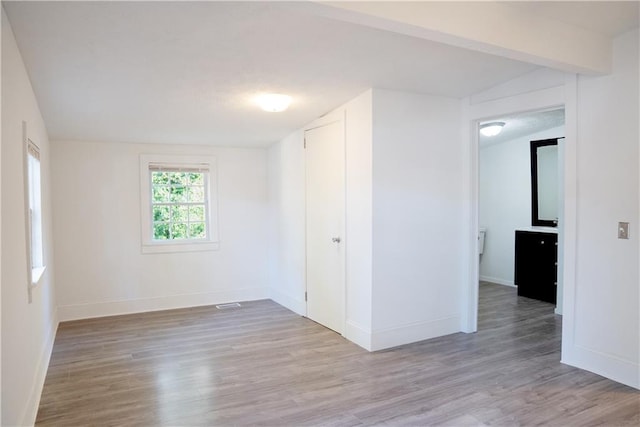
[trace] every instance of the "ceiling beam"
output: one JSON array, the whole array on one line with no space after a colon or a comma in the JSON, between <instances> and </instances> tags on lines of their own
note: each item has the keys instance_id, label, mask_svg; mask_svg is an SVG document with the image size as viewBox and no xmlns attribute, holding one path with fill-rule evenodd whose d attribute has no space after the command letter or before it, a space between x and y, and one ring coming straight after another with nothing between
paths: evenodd
<instances>
[{"instance_id":1,"label":"ceiling beam","mask_svg":"<svg viewBox=\"0 0 640 427\"><path fill-rule=\"evenodd\" d=\"M612 40L607 36L569 24L557 20L531 14L506 2L446 2L442 1L406 2L356 2L321 2L306 3L303 7L312 12L326 17L443 43L450 45L530 63L567 72L594 75L608 74L611 70Z\"/></svg>"}]
</instances>

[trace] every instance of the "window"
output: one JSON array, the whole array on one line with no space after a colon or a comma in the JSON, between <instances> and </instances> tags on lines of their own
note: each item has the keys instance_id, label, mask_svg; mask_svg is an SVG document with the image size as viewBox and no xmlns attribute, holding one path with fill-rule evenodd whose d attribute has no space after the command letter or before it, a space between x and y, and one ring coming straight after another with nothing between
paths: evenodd
<instances>
[{"instance_id":1,"label":"window","mask_svg":"<svg viewBox=\"0 0 640 427\"><path fill-rule=\"evenodd\" d=\"M208 203L205 196L208 192L207 177L208 172L197 168L192 169L167 167L152 165L150 169L151 183L151 203L153 226L153 240L161 240L206 239L208 233L207 218Z\"/></svg>"},{"instance_id":2,"label":"window","mask_svg":"<svg viewBox=\"0 0 640 427\"><path fill-rule=\"evenodd\" d=\"M31 288L38 284L45 270L44 257L42 215L41 190L41 178L40 149L34 142L27 138L25 133L25 184L26 196L25 200L27 243L29 262L29 297Z\"/></svg>"},{"instance_id":3,"label":"window","mask_svg":"<svg viewBox=\"0 0 640 427\"><path fill-rule=\"evenodd\" d=\"M142 253L175 252L206 250L218 249L217 235L215 169L215 156L177 156L143 155L140 159L142 207Z\"/></svg>"}]
</instances>

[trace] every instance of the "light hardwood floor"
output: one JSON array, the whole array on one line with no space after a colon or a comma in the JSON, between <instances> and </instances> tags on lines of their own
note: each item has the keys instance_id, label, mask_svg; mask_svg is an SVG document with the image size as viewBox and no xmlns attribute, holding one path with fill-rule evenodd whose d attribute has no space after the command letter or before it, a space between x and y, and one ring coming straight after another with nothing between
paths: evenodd
<instances>
[{"instance_id":1,"label":"light hardwood floor","mask_svg":"<svg viewBox=\"0 0 640 427\"><path fill-rule=\"evenodd\" d=\"M59 328L37 418L38 426L131 426L254 425L288 426L309 425L446 425L451 426L490 425L612 426L621 425L640 426L640 391L559 363L561 319L553 313L552 305L516 296L515 289L482 283L478 334L461 333L370 354L329 330L295 314L270 301L244 302L241 308L219 310L212 306L62 323Z\"/></svg>"}]
</instances>

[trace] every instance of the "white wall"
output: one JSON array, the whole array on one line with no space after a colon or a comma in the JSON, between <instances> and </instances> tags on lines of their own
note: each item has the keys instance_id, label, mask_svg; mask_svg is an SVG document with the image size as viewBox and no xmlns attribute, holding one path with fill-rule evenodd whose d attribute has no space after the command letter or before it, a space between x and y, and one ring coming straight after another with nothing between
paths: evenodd
<instances>
[{"instance_id":1,"label":"white wall","mask_svg":"<svg viewBox=\"0 0 640 427\"><path fill-rule=\"evenodd\" d=\"M456 228L461 221L463 200L460 155L462 148L459 138L460 100L374 89L366 92L325 117L343 114L346 118L346 319L345 337L367 349L375 350L460 331L460 296L464 278L460 266L465 262L459 255L463 242L462 234ZM271 221L276 230L271 241L271 258L275 261L270 276L270 291L275 300L299 313L304 314L304 167L303 136L300 130L269 149ZM324 118L312 123L317 126Z\"/></svg>"},{"instance_id":2,"label":"white wall","mask_svg":"<svg viewBox=\"0 0 640 427\"><path fill-rule=\"evenodd\" d=\"M577 255L575 292L571 295L565 294L565 300L572 300L572 323L562 325L563 329L572 328L575 332L572 341L563 342L563 360L568 363L600 374L640 389L640 306L639 245L640 239L639 188L639 84L638 47L639 34L636 30L616 38L614 44L613 73L599 78L579 76L578 85L577 213ZM630 222L631 235L629 240L617 240L617 221Z\"/></svg>"},{"instance_id":3,"label":"white wall","mask_svg":"<svg viewBox=\"0 0 640 427\"><path fill-rule=\"evenodd\" d=\"M269 217L269 294L271 299L299 314L306 315L306 304L304 299L305 285L305 160L304 145L304 133L301 129L268 149Z\"/></svg>"},{"instance_id":4,"label":"white wall","mask_svg":"<svg viewBox=\"0 0 640 427\"><path fill-rule=\"evenodd\" d=\"M295 312L306 316L306 306L304 295L306 288L305 265L305 171L304 130L341 117L346 117L345 138L346 173L346 234L345 238L346 254L346 320L345 336L365 348L371 348L371 193L372 91L368 90L351 101L301 129L269 148L269 191L271 236L269 240L270 266L269 293L272 299Z\"/></svg>"},{"instance_id":5,"label":"white wall","mask_svg":"<svg viewBox=\"0 0 640 427\"><path fill-rule=\"evenodd\" d=\"M461 102L457 99L375 89L373 95L373 349L379 349L460 331L460 299L463 286L462 267L465 261L459 254L463 249L464 241L460 226L463 216L462 143L459 137Z\"/></svg>"},{"instance_id":6,"label":"white wall","mask_svg":"<svg viewBox=\"0 0 640 427\"><path fill-rule=\"evenodd\" d=\"M639 166L638 94L638 29L614 39L613 74L600 77L566 76L565 85L558 87L547 87L519 79L499 98L468 105L465 119L467 123L508 113L528 111L565 104L564 187L564 201L561 217L559 266L564 281L562 361L640 389L639 255L638 236L632 232L630 240L617 240L617 221L627 221L638 228L640 188L638 173ZM468 293L477 292L477 285L471 268ZM467 139L471 147L470 168L474 169L473 138L471 133ZM474 194L472 178L470 193ZM474 297L468 300L473 305ZM470 305L468 312L474 312Z\"/></svg>"},{"instance_id":7,"label":"white wall","mask_svg":"<svg viewBox=\"0 0 640 427\"><path fill-rule=\"evenodd\" d=\"M46 130L25 68L8 21L2 8L2 168L2 221L1 225L2 241L1 302L2 352L1 356L2 372L1 394L2 398L2 425L29 425L34 423L57 325L55 297L51 218L50 147ZM27 289L28 282L26 244L24 170L22 121L27 121L28 137L40 146L41 156L44 250L46 269L43 280L33 291L33 301L29 305Z\"/></svg>"},{"instance_id":8,"label":"white wall","mask_svg":"<svg viewBox=\"0 0 640 427\"><path fill-rule=\"evenodd\" d=\"M346 337L367 349L372 350L372 306L373 246L372 203L373 191L372 185L373 151L372 143L373 133L373 90L368 90L345 105L346 115L345 139L346 159L345 165L346 173L346 286L347 290L346 301Z\"/></svg>"},{"instance_id":9,"label":"white wall","mask_svg":"<svg viewBox=\"0 0 640 427\"><path fill-rule=\"evenodd\" d=\"M2 380L2 368L1 363L2 345L2 341L0 338L0 425L2 422L2 386L1 388ZM1 192L2 182L2 161L1 163L2 155L2 151L0 148L0 224L2 223L2 208L1 210L2 202ZM3 287L1 285L2 281L2 246L0 243L0 289ZM0 290L0 336L1 336L2 324L2 293ZM0 7L1 18L3 21L0 25L4 26L4 9ZM0 226L0 242L2 242L2 227ZM0 101L0 119L2 116L2 104ZM0 84L0 99L2 99L2 88ZM0 67L2 63L2 58L0 58ZM1 134L0 136L0 141L3 139ZM2 125L0 123L0 129L2 129ZM3 50L0 48L0 52Z\"/></svg>"},{"instance_id":10,"label":"white wall","mask_svg":"<svg viewBox=\"0 0 640 427\"><path fill-rule=\"evenodd\" d=\"M54 194L54 225L59 313L62 320L265 298L267 294L267 166L265 149L240 149L191 146L53 141L52 145L52 178ZM139 164L139 154L172 154L216 155L218 163L218 217L220 249L215 251L161 254L141 254Z\"/></svg>"},{"instance_id":11,"label":"white wall","mask_svg":"<svg viewBox=\"0 0 640 427\"><path fill-rule=\"evenodd\" d=\"M562 126L499 143L479 147L479 225L487 228L484 251L480 258L480 279L506 285L514 285L514 242L516 229L531 227L531 180L530 157L530 141L560 137L564 136L564 127Z\"/></svg>"}]
</instances>

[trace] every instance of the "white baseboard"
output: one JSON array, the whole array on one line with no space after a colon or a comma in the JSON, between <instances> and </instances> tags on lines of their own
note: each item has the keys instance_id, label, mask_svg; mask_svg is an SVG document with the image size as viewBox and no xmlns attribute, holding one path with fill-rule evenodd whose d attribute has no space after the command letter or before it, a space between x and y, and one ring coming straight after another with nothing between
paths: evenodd
<instances>
[{"instance_id":1,"label":"white baseboard","mask_svg":"<svg viewBox=\"0 0 640 427\"><path fill-rule=\"evenodd\" d=\"M517 287L512 280L508 280L500 278L488 276L480 276L479 279L481 281L485 281L493 283L511 287Z\"/></svg>"},{"instance_id":2,"label":"white baseboard","mask_svg":"<svg viewBox=\"0 0 640 427\"><path fill-rule=\"evenodd\" d=\"M59 323L55 311L52 320L51 327L37 364L35 368L35 373L28 400L22 417L22 421L21 425L32 426L35 424L40 401L53 348L56 334Z\"/></svg>"},{"instance_id":3,"label":"white baseboard","mask_svg":"<svg viewBox=\"0 0 640 427\"><path fill-rule=\"evenodd\" d=\"M306 316L306 304L303 298L297 298L287 294L281 292L275 289L269 288L268 292L270 299L284 307L302 316Z\"/></svg>"},{"instance_id":4,"label":"white baseboard","mask_svg":"<svg viewBox=\"0 0 640 427\"><path fill-rule=\"evenodd\" d=\"M370 330L367 330L351 320L347 320L345 326L345 338L363 348L368 351L372 351L372 347L371 343L372 335Z\"/></svg>"},{"instance_id":5,"label":"white baseboard","mask_svg":"<svg viewBox=\"0 0 640 427\"><path fill-rule=\"evenodd\" d=\"M268 298L267 288L249 288L203 293L170 295L158 297L113 301L59 306L58 311L60 321L65 321L119 315L164 310L201 306L243 301L259 300Z\"/></svg>"},{"instance_id":6,"label":"white baseboard","mask_svg":"<svg viewBox=\"0 0 640 427\"><path fill-rule=\"evenodd\" d=\"M372 333L371 346L372 351L380 350L406 344L460 332L460 316L452 316L434 320L413 323L375 331Z\"/></svg>"},{"instance_id":7,"label":"white baseboard","mask_svg":"<svg viewBox=\"0 0 640 427\"><path fill-rule=\"evenodd\" d=\"M563 352L561 362L571 366L586 370L610 379L636 389L640 389L640 364L629 360L623 359L617 356L600 352L583 347L574 345L569 352Z\"/></svg>"}]
</instances>

